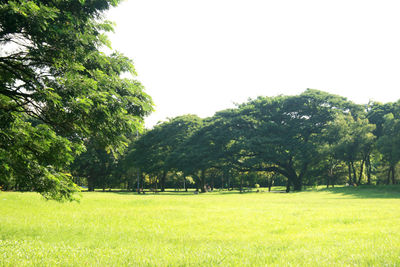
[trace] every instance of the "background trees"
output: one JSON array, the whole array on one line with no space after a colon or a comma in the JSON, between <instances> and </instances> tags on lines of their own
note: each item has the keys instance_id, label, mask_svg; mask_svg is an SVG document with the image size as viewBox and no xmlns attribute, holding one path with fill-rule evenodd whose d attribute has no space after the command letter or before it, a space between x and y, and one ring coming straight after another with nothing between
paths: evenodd
<instances>
[{"instance_id":1,"label":"background trees","mask_svg":"<svg viewBox=\"0 0 400 267\"><path fill-rule=\"evenodd\" d=\"M175 173L183 169L182 168L179 161L175 158L176 152L179 148L194 131L201 126L202 121L197 115L183 115L185 116L180 116L155 126L152 130L146 132L138 139L133 143L124 160L132 165L142 173L145 173L153 177L160 182L160 187L161 191L165 191L165 184L168 172L174 171Z\"/></svg>"},{"instance_id":2,"label":"background trees","mask_svg":"<svg viewBox=\"0 0 400 267\"><path fill-rule=\"evenodd\" d=\"M400 144L400 114L399 101L392 106L392 112L384 115L383 119L382 132L382 136L379 138L377 146L379 151L382 155L383 161L388 165L387 174L387 183L388 185L391 181L394 185L396 183L395 176L397 163L400 161L400 150L399 152Z\"/></svg>"},{"instance_id":3,"label":"background trees","mask_svg":"<svg viewBox=\"0 0 400 267\"><path fill-rule=\"evenodd\" d=\"M342 97L310 89L299 95L293 96L260 97L237 106L237 108L219 111L212 117L205 119L190 130L182 131L182 119L187 117L177 117L157 126L140 137L130 155L137 160L129 161L147 173L155 175L163 170L171 174L178 173L193 177L197 188L204 192L209 186L229 187L233 186L241 189L248 184L254 186L255 182L268 186L274 180L281 185L286 184L287 189L301 190L304 185L326 184L330 185L347 183L352 185L369 184L382 180L381 173L385 172L390 178L383 181L396 183L395 167L399 160L398 152L399 112L396 104L381 105L376 103L365 106L355 104Z\"/></svg>"},{"instance_id":4,"label":"background trees","mask_svg":"<svg viewBox=\"0 0 400 267\"><path fill-rule=\"evenodd\" d=\"M71 175L82 176L91 191L96 187L116 187L133 183L132 173L141 173L164 191L169 178L191 176L198 188L204 191L207 184L242 188L261 172L273 174L287 184L287 189L301 190L302 186L327 181L332 184L343 179L343 165L347 167L348 183L357 184L379 182L396 183L396 167L399 158L400 103L357 105L341 97L311 89L295 96L259 97L231 109L218 112L213 116L203 120L194 115L181 116L160 124L136 138L142 129L143 119L152 109L152 102L139 82L131 78L122 78L122 74L136 75L132 62L122 54L112 50L105 34L112 30L112 24L102 18L103 12L118 4L119 0L71 1L1 1L0 11L0 186L7 189L36 190L48 198L69 199L77 189ZM326 169L329 180L321 177Z\"/></svg>"}]
</instances>

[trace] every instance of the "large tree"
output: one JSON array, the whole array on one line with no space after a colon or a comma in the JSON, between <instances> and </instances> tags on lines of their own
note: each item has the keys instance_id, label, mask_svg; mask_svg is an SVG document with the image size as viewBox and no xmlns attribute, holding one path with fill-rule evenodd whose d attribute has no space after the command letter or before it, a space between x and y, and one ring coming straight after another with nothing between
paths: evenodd
<instances>
[{"instance_id":1,"label":"large tree","mask_svg":"<svg viewBox=\"0 0 400 267\"><path fill-rule=\"evenodd\" d=\"M323 142L321 133L328 123L333 120L338 112L346 110L350 104L344 98L319 91L310 89L297 96L260 97L239 106L239 111L236 118L232 120L230 128L235 132L234 143L231 149L240 155L238 163L252 170L275 172L287 177L289 185L293 185L294 190L301 190L304 177L309 169L318 159L319 147Z\"/></svg>"},{"instance_id":2,"label":"large tree","mask_svg":"<svg viewBox=\"0 0 400 267\"><path fill-rule=\"evenodd\" d=\"M104 33L112 31L112 23L103 19L104 12L120 2L116 0L27 1L21 0L14 1L1 1L0 9L0 155L2 182L12 187L41 192L46 197L60 199L69 198L76 189L70 178L68 171L68 165L78 153L84 150L84 143L89 137L109 152L116 153L124 148L127 141L126 134L141 129L144 116L152 110L152 103L150 97L144 93L142 85L132 78L121 78L122 73L136 74L131 60L117 52L104 53L99 50L106 46L111 47Z\"/></svg>"}]
</instances>

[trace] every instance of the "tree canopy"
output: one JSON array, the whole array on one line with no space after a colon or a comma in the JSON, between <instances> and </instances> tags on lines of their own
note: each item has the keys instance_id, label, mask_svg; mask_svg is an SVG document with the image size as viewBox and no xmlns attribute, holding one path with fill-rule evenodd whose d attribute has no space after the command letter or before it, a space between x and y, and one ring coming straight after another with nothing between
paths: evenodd
<instances>
[{"instance_id":1,"label":"tree canopy","mask_svg":"<svg viewBox=\"0 0 400 267\"><path fill-rule=\"evenodd\" d=\"M259 97L239 105L235 108L217 112L213 117L206 118L191 131L182 131L180 122L184 117L178 117L158 125L137 140L135 149L131 149L130 157L137 160L127 160L138 167L145 174L158 176L162 169L164 180L167 173L182 173L193 178L197 188L205 192L207 183L214 185L215 177L219 177L219 185L223 188L227 179L243 188L244 183L264 180L264 185L271 186L271 179L279 180L279 184L285 183L287 190L301 190L303 186L318 183L334 184L347 182L352 185L382 181L381 174L389 165L389 174L394 177L396 165L399 161L398 151L398 112L396 103L382 105L378 103L371 103L367 105L358 105L342 97L317 90L309 89L299 95L291 96ZM176 132L180 133L179 140L175 138ZM397 182L392 177L392 183Z\"/></svg>"},{"instance_id":2,"label":"tree canopy","mask_svg":"<svg viewBox=\"0 0 400 267\"><path fill-rule=\"evenodd\" d=\"M0 8L0 156L2 179L2 184L22 189L40 191L44 196L57 199L70 198L76 189L70 178L68 167L74 157L85 150L85 141L90 138L100 147L114 154L122 153L129 141L127 137L130 133L141 130L144 116L152 111L152 101L139 82L131 78L121 78L125 72L135 77L135 71L132 61L117 51L113 51L105 34L113 30L112 23L103 19L104 12L120 2L116 0L30 1L17 0L15 1L1 1ZM104 47L108 47L112 52L106 54Z\"/></svg>"}]
</instances>

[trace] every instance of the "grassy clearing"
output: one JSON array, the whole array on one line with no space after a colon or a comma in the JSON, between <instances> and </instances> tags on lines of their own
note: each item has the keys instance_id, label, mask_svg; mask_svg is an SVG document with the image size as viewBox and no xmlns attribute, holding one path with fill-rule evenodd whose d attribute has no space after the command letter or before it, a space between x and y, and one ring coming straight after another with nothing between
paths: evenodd
<instances>
[{"instance_id":1,"label":"grassy clearing","mask_svg":"<svg viewBox=\"0 0 400 267\"><path fill-rule=\"evenodd\" d=\"M244 194L215 192L197 195L181 193L149 194L139 196L127 193L84 193L80 203L60 203L44 200L36 193L0 193L0 266L22 266L26 265L45 266L59 265L64 266L119 266L123 265L146 266L211 266L310 265L314 266L325 265L335 266L350 265L379 266L386 265L391 266L400 265L400 187L382 187L368 188L358 187L285 194L275 193L248 193Z\"/></svg>"}]
</instances>

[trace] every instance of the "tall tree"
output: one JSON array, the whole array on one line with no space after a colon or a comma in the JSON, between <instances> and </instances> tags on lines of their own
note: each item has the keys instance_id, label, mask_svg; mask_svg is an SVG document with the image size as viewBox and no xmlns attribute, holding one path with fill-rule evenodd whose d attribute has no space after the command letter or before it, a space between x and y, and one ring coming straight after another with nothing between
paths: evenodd
<instances>
[{"instance_id":1,"label":"tall tree","mask_svg":"<svg viewBox=\"0 0 400 267\"><path fill-rule=\"evenodd\" d=\"M138 81L119 76L124 73L135 75L133 64L126 56L114 51L109 54L99 51L105 46L111 47L104 33L112 31L112 23L103 19L104 11L118 4L119 0L93 0L52 1L32 0L1 1L0 8L0 153L1 170L16 187L23 182L25 189L37 191L50 198L69 199L76 188L71 181L68 171L68 166L75 156L84 150L84 139L92 138L103 147L114 154L126 147L126 133L141 129L144 116L152 110L152 102L149 96L144 93L143 87Z\"/></svg>"}]
</instances>

